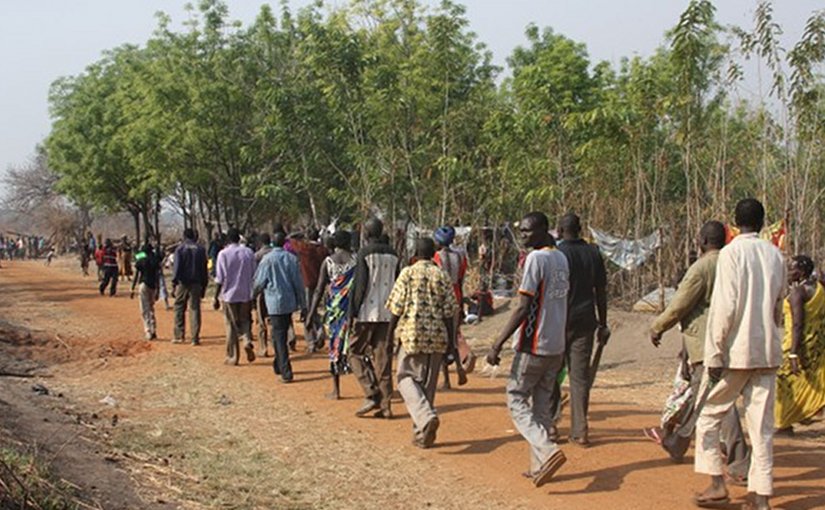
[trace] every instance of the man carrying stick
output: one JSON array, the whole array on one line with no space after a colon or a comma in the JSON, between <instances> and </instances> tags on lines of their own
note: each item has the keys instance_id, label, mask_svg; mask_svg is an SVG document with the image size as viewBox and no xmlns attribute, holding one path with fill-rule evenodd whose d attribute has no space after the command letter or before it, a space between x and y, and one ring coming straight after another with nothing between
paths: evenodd
<instances>
[{"instance_id":1,"label":"man carrying stick","mask_svg":"<svg viewBox=\"0 0 825 510\"><path fill-rule=\"evenodd\" d=\"M570 285L566 334L565 363L569 374L571 419L570 440L572 444L584 447L589 446L588 427L588 412L592 379L598 367L595 363L591 368L591 360L594 344L594 333L601 347L609 340L610 331L607 325L607 282L605 266L597 246L588 243L580 237L581 227L579 216L569 212L561 218L558 225L559 235L562 239L558 249L567 257L570 274ZM561 395L560 382L557 381L551 406L556 412L554 423L558 421L561 409L560 400Z\"/></svg>"},{"instance_id":2,"label":"man carrying stick","mask_svg":"<svg viewBox=\"0 0 825 510\"><path fill-rule=\"evenodd\" d=\"M758 234L764 224L764 209L760 201L750 198L738 202L735 211L735 222L742 232L720 251L708 318L704 350L705 382L711 388L696 424L695 472L711 475L711 485L693 499L698 506L725 504L729 499L723 476L724 465L719 445L721 423L740 395L744 396L744 407L752 451L751 463L748 476L748 491L755 496L744 508L766 510L770 508L768 500L773 492L773 448L776 372L782 361L782 337L779 324L786 271L780 251L769 242L759 239Z\"/></svg>"},{"instance_id":3,"label":"man carrying stick","mask_svg":"<svg viewBox=\"0 0 825 510\"><path fill-rule=\"evenodd\" d=\"M663 429L651 428L644 430L645 435L662 446L675 462L681 462L694 434L696 415L702 409L694 409L696 402L699 398L700 384L704 367L704 344L708 312L714 283L719 252L725 243L725 228L719 221L708 221L699 232L700 257L688 270L679 285L676 293L668 306L651 325L650 339L654 347L659 347L663 334L679 322L682 334L684 367L682 376L690 383L689 395L682 405L682 409ZM750 461L750 452L744 437L736 407L732 406L722 422L722 442L725 446L728 475L738 483L745 482Z\"/></svg>"},{"instance_id":4,"label":"man carrying stick","mask_svg":"<svg viewBox=\"0 0 825 510\"><path fill-rule=\"evenodd\" d=\"M524 475L532 480L536 488L545 485L566 461L566 457L550 436L552 416L550 402L558 374L563 365L569 274L567 257L555 248L555 242L549 231L547 216L540 212L533 212L526 215L519 224L520 236L523 246L533 249L526 257L522 280L519 288L520 300L510 319L487 355L487 362L492 365L499 365L502 345L520 328L507 388L507 400L512 419L517 429L530 444L531 452L530 470Z\"/></svg>"}]
</instances>

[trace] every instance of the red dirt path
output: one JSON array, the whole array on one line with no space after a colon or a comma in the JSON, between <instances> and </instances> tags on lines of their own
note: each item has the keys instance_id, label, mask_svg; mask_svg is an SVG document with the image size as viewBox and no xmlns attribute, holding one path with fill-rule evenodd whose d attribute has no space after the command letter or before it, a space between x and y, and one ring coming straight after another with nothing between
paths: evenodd
<instances>
[{"instance_id":1,"label":"red dirt path","mask_svg":"<svg viewBox=\"0 0 825 510\"><path fill-rule=\"evenodd\" d=\"M305 356L302 339L293 362L297 384L282 385L274 381L269 359L256 361L252 366L228 367L223 365L223 315L203 306L203 347L169 344L173 315L158 308L160 341L152 344L143 341L137 300L129 300L125 281L118 298L99 297L92 281L54 268L44 268L40 262L17 262L0 270L0 287L5 305L0 310L0 317L72 339L71 358L76 361L107 356L136 356L147 351L162 357L192 356L214 365L214 377L238 380L261 391L276 388L278 397L327 416L349 430L357 429L373 439L377 449L387 445L409 449L410 460L432 462L462 476L461 490L490 489L505 499L534 507L637 509L648 508L693 508L689 498L706 484L706 479L693 473L690 457L684 465L673 465L659 448L642 437L639 430L658 421L658 409L605 400L604 391L595 388L591 410L591 448L585 450L569 445L561 445L569 459L552 483L538 490L518 474L527 468L528 454L526 442L515 432L504 403L504 377L492 379L473 374L467 387L437 394L437 403L442 422L436 447L423 453L410 445L410 424L402 401L395 404L396 420L357 419L352 414L361 399L353 377L346 377L343 386L344 399L333 403L322 398L329 388L325 355ZM812 441L778 439L776 443L776 494L773 507L794 510L825 508L825 447ZM46 324L16 302L17 298L38 294L41 307L52 307L61 317L53 324ZM731 493L737 508L746 490L732 486ZM140 362L135 362L132 370L140 370Z\"/></svg>"}]
</instances>

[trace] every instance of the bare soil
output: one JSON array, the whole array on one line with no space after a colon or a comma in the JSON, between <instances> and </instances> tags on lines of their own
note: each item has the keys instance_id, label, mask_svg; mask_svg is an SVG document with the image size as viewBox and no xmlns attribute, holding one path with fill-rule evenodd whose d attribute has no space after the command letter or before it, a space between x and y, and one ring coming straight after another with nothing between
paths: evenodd
<instances>
[{"instance_id":1,"label":"bare soil","mask_svg":"<svg viewBox=\"0 0 825 510\"><path fill-rule=\"evenodd\" d=\"M605 352L591 404L591 449L562 445L569 459L552 483L538 490L518 474L528 467L528 448L511 423L504 402L505 371L477 370L466 387L438 393L437 404L442 423L435 449L421 450L411 445L411 426L402 401L395 402L396 420L360 419L352 415L362 399L353 377L344 378L342 401L324 400L329 384L326 356L306 354L302 340L292 360L297 380L288 386L275 381L269 357L235 367L223 365L223 316L204 307L203 346L171 345L172 314L158 307L160 342L144 342L137 300L129 300L125 281L117 298L99 297L94 279L78 276L74 260L59 260L47 269L39 262L5 263L0 273L0 318L13 326L0 327L0 370L34 377L0 377L0 424L18 438L51 445L59 475L84 489L106 508L485 508L606 507L620 509L693 508L689 497L707 482L692 471L691 459L674 466L658 446L643 439L641 427L655 425L675 367L678 335L672 332L659 350L650 346L645 335L651 316L611 311L612 339ZM776 509L825 508L823 423L799 428L796 437L776 440ZM505 311L463 331L481 355L510 312ZM48 386L51 395L42 397L29 390L36 382ZM746 489L732 487L733 503L742 503Z\"/></svg>"}]
</instances>

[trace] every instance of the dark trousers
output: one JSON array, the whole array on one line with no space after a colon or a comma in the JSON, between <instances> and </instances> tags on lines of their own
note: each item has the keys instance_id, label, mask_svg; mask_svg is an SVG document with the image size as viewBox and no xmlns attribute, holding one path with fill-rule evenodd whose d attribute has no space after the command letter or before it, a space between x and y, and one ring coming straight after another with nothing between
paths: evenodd
<instances>
[{"instance_id":1,"label":"dark trousers","mask_svg":"<svg viewBox=\"0 0 825 510\"><path fill-rule=\"evenodd\" d=\"M571 419L570 436L579 439L586 438L588 431L588 415L590 392L590 365L594 342L594 328L573 329L567 330L566 337L565 362L568 372L570 395L570 407ZM561 390L561 382L557 380L551 400L551 409L554 413L554 423L560 419L561 408L560 404Z\"/></svg>"},{"instance_id":2,"label":"dark trousers","mask_svg":"<svg viewBox=\"0 0 825 510\"><path fill-rule=\"evenodd\" d=\"M665 430L665 436L662 441L662 446L674 460L681 460L688 448L695 431L696 414L702 411L695 409L696 402L700 397L701 381L704 370L701 362L689 366L690 383L692 395L691 400L686 403L686 408L691 411L683 413L677 425L671 430ZM734 404L722 422L720 438L723 444L727 462L728 473L732 476L743 478L747 478L750 465L750 449L746 442L737 409Z\"/></svg>"},{"instance_id":3,"label":"dark trousers","mask_svg":"<svg viewBox=\"0 0 825 510\"><path fill-rule=\"evenodd\" d=\"M388 322L382 322L371 323L365 322L356 322L353 336L350 340L350 363L353 371L367 398L376 401L380 406L382 410L390 410L390 399L393 391L392 378L392 361L393 345L387 340Z\"/></svg>"},{"instance_id":4,"label":"dark trousers","mask_svg":"<svg viewBox=\"0 0 825 510\"><path fill-rule=\"evenodd\" d=\"M289 349L287 339L287 332L291 324L291 314L283 314L279 315L270 315L269 318L272 330L271 334L275 355L273 362L273 368L275 373L281 376L282 380L290 382L293 378L293 374L289 356Z\"/></svg>"},{"instance_id":5,"label":"dark trousers","mask_svg":"<svg viewBox=\"0 0 825 510\"><path fill-rule=\"evenodd\" d=\"M109 292L110 297L116 294L118 278L118 268L115 266L107 266L103 268L103 279L99 287L99 292L103 294L107 286L111 285Z\"/></svg>"},{"instance_id":6,"label":"dark trousers","mask_svg":"<svg viewBox=\"0 0 825 510\"><path fill-rule=\"evenodd\" d=\"M174 329L173 338L176 340L183 340L185 333L185 315L188 304L189 311L191 336L193 344L199 342L199 335L201 327L201 310L202 288L200 284L185 284L181 283L177 285L175 294L174 311Z\"/></svg>"}]
</instances>

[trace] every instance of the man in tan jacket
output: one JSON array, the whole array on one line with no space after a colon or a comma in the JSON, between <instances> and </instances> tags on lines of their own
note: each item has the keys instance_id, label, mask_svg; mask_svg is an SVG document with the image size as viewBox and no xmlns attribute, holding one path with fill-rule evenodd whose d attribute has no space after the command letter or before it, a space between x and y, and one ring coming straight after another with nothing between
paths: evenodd
<instances>
[{"instance_id":1,"label":"man in tan jacket","mask_svg":"<svg viewBox=\"0 0 825 510\"><path fill-rule=\"evenodd\" d=\"M721 423L739 396L743 396L748 431L752 447L752 460L748 476L748 490L754 497L743 508L766 510L770 508L768 500L773 491L773 447L776 371L782 361L780 320L782 299L786 280L786 268L780 251L769 242L759 239L758 234L764 224L765 209L759 201L751 198L738 202L735 211L735 220L742 233L720 251L708 318L704 352L707 384L711 388L696 424L695 472L711 475L711 485L702 493L695 496L694 501L699 506L725 504L729 499L723 476L723 459L719 447Z\"/></svg>"},{"instance_id":2,"label":"man in tan jacket","mask_svg":"<svg viewBox=\"0 0 825 510\"><path fill-rule=\"evenodd\" d=\"M681 356L683 360L683 377L690 382L689 396L682 404L683 411L677 414L676 423L662 431L658 429L646 429L645 434L659 443L675 462L681 462L693 436L698 410L694 410L704 369L704 342L708 312L714 284L719 251L725 244L725 227L719 221L708 221L699 231L699 244L702 255L688 270L680 283L676 293L668 306L657 318L651 327L650 338L655 348L660 345L662 335L678 323L682 332L683 350ZM750 452L744 437L736 407L731 408L722 423L721 439L726 453L728 476L740 483L746 480L750 462Z\"/></svg>"}]
</instances>

